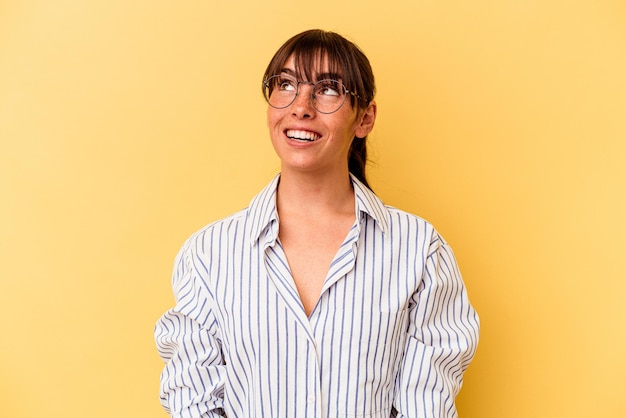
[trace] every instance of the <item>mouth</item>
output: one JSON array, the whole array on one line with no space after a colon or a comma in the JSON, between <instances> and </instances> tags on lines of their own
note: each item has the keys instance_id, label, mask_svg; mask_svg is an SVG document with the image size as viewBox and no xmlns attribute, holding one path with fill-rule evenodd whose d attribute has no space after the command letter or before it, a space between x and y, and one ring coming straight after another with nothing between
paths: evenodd
<instances>
[{"instance_id":1,"label":"mouth","mask_svg":"<svg viewBox=\"0 0 626 418\"><path fill-rule=\"evenodd\" d=\"M290 129L285 131L286 136L291 139L294 140L306 142L313 142L319 139L321 135L317 133L309 131L297 130Z\"/></svg>"}]
</instances>

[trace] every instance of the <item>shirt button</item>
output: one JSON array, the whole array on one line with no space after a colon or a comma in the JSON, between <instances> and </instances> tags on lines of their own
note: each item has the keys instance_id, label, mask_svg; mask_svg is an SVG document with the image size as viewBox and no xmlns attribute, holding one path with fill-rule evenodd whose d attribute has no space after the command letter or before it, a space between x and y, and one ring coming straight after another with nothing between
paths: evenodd
<instances>
[{"instance_id":1,"label":"shirt button","mask_svg":"<svg viewBox=\"0 0 626 418\"><path fill-rule=\"evenodd\" d=\"M309 396L307 400L309 404L315 403L315 396L311 395L312 396Z\"/></svg>"}]
</instances>

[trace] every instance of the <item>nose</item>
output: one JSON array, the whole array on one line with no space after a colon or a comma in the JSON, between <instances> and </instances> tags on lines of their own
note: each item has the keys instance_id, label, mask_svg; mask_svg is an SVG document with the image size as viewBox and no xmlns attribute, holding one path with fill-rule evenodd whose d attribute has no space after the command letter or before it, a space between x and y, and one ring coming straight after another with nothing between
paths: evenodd
<instances>
[{"instance_id":1,"label":"nose","mask_svg":"<svg viewBox=\"0 0 626 418\"><path fill-rule=\"evenodd\" d=\"M293 114L299 118L308 118L312 117L315 112L312 101L313 99L312 94L312 90L313 86L305 82L301 82L295 99L292 104Z\"/></svg>"}]
</instances>

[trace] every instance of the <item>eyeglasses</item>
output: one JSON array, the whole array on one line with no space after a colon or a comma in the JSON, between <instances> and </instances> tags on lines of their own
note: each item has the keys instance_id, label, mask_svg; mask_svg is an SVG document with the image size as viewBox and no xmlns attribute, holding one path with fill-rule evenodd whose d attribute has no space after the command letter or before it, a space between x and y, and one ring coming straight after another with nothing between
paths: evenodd
<instances>
[{"instance_id":1,"label":"eyeglasses","mask_svg":"<svg viewBox=\"0 0 626 418\"><path fill-rule=\"evenodd\" d=\"M316 111L327 114L333 113L340 109L344 103L348 94L353 96L359 98L356 94L350 91L340 82L336 80L328 79L320 80L314 83L305 81L299 81L293 77L286 75L275 75L263 81L264 91L265 98L269 105L278 109L282 109L291 105L295 100L299 92L299 88L301 84L307 84L312 86L311 94L312 104Z\"/></svg>"}]
</instances>

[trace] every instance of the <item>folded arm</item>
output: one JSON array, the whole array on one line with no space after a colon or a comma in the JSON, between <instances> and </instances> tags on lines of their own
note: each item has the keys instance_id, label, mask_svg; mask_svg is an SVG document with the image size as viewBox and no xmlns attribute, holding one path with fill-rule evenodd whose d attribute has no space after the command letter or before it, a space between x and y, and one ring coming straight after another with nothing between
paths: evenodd
<instances>
[{"instance_id":1,"label":"folded arm","mask_svg":"<svg viewBox=\"0 0 626 418\"><path fill-rule=\"evenodd\" d=\"M394 406L398 417L415 418L457 418L455 399L461 387L463 374L474 356L478 343L479 319L468 299L467 293L451 249L440 237L436 237L431 246L431 251L427 259L421 285L413 297L407 341L403 362L400 369Z\"/></svg>"},{"instance_id":2,"label":"folded arm","mask_svg":"<svg viewBox=\"0 0 626 418\"><path fill-rule=\"evenodd\" d=\"M223 392L225 373L219 326L212 311L208 308L210 299L205 289L199 284L192 264L182 251L178 256L172 282L176 300L176 306L165 313L158 321L155 328L155 340L159 354L166 364L161 376L160 387L160 396L163 407L173 418L209 418L223 416Z\"/></svg>"}]
</instances>

